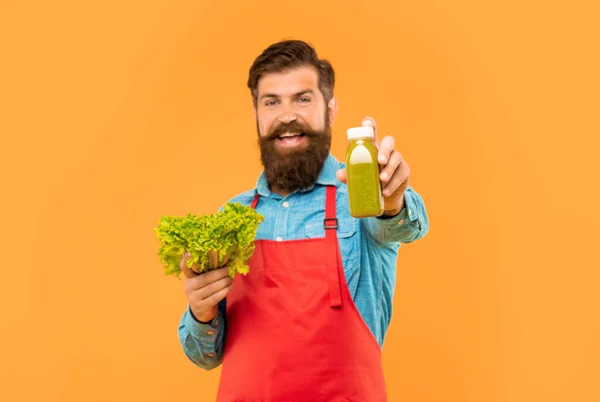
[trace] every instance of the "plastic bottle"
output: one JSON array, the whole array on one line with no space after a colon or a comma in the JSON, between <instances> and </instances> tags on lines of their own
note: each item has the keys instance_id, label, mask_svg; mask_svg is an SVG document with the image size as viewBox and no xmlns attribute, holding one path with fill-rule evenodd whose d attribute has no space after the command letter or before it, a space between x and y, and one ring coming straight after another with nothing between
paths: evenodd
<instances>
[{"instance_id":1,"label":"plastic bottle","mask_svg":"<svg viewBox=\"0 0 600 402\"><path fill-rule=\"evenodd\" d=\"M378 151L374 143L374 131L372 127L355 127L347 129L348 145L346 155L346 167L350 214L355 217L359 218L379 216L383 214L384 206L380 178L380 166L377 160Z\"/></svg>"}]
</instances>

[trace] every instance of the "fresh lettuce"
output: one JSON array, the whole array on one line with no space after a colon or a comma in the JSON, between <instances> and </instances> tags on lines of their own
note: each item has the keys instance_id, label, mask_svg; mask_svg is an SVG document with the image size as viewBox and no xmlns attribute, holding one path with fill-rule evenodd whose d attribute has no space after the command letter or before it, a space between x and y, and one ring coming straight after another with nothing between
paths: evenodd
<instances>
[{"instance_id":1,"label":"fresh lettuce","mask_svg":"<svg viewBox=\"0 0 600 402\"><path fill-rule=\"evenodd\" d=\"M228 265L230 277L234 277L236 273L247 274L249 270L248 262L255 249L254 241L257 230L264 217L251 208L238 203L227 203L220 212L211 215L199 216L191 214L181 217L162 216L155 231L160 244L158 255L160 260L164 264L165 274L177 276L181 273L179 264L184 252L189 251L191 255L187 262L188 266L197 273L201 273Z\"/></svg>"}]
</instances>

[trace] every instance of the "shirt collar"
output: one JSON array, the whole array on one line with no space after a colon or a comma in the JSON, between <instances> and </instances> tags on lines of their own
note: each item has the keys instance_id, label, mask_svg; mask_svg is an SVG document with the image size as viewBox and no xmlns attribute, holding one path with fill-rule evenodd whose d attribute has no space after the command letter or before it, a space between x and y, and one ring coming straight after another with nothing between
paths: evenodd
<instances>
[{"instance_id":1,"label":"shirt collar","mask_svg":"<svg viewBox=\"0 0 600 402\"><path fill-rule=\"evenodd\" d=\"M331 154L328 154L320 173L316 181L316 184L325 186L328 185L333 185L338 187L342 184L337 179L336 174L337 170L341 168L339 161ZM256 189L259 195L266 197L272 196L264 171L263 171L257 180ZM301 191L306 192L312 190L314 185L309 188Z\"/></svg>"}]
</instances>

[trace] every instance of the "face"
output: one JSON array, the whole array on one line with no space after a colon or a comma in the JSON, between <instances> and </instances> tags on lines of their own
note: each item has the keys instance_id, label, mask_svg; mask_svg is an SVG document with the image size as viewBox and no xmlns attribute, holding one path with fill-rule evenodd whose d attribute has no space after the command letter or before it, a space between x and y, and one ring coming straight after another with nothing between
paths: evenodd
<instances>
[{"instance_id":1,"label":"face","mask_svg":"<svg viewBox=\"0 0 600 402\"><path fill-rule=\"evenodd\" d=\"M313 67L300 67L290 70L265 75L259 80L257 103L255 111L261 152L261 158L269 184L283 190L290 191L309 187L314 184L329 152L331 141L331 128L337 110L334 98L327 105L318 85L318 73Z\"/></svg>"}]
</instances>

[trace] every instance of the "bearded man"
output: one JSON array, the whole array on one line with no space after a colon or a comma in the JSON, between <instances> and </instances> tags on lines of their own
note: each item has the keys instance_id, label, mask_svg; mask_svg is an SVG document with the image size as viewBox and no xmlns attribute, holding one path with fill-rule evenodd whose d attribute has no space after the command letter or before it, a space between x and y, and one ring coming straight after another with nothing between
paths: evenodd
<instances>
[{"instance_id":1,"label":"bearded man","mask_svg":"<svg viewBox=\"0 0 600 402\"><path fill-rule=\"evenodd\" d=\"M223 364L217 400L221 402L246 401L354 401L377 402L387 400L381 361L381 350L391 317L399 246L422 238L428 231L428 218L422 197L409 186L409 165L395 146L394 137L388 136L376 141L385 211L381 217L355 218L349 214L345 166L330 155L331 131L339 107L334 96L335 73L331 63L319 58L314 48L303 41L289 40L271 45L256 58L249 71L248 86L252 95L263 170L254 189L242 193L229 200L254 207L265 219L258 228L249 274L230 278L227 267L197 275L185 265L189 255L182 256L181 269L185 276L185 291L189 304L181 319L179 333L182 349L193 363L207 371ZM376 129L375 119L368 117L361 122Z\"/></svg>"}]
</instances>

